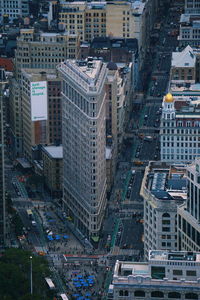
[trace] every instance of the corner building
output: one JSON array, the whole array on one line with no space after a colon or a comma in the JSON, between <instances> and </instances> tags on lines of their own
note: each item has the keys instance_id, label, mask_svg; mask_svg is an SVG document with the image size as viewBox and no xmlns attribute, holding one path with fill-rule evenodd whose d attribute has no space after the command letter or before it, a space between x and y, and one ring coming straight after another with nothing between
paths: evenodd
<instances>
[{"instance_id":1,"label":"corner building","mask_svg":"<svg viewBox=\"0 0 200 300\"><path fill-rule=\"evenodd\" d=\"M171 251L153 250L149 252L148 262L116 261L114 269L112 285L113 285L113 300L158 300L162 299L167 300L173 299L178 300L178 299L185 300L196 300L200 299L200 252Z\"/></svg>"},{"instance_id":2,"label":"corner building","mask_svg":"<svg viewBox=\"0 0 200 300\"><path fill-rule=\"evenodd\" d=\"M200 129L200 114L199 110L200 100L198 96L194 98L187 96L179 96L173 97L169 92L163 99L162 107L162 111L160 131L161 155L161 159L163 162L178 163L190 163L196 158L200 156L200 143L199 139Z\"/></svg>"},{"instance_id":3,"label":"corner building","mask_svg":"<svg viewBox=\"0 0 200 300\"><path fill-rule=\"evenodd\" d=\"M200 251L200 160L196 158L196 161L191 164L187 167L188 193L187 201L182 205L178 207L178 245L179 249L190 251Z\"/></svg>"},{"instance_id":4,"label":"corner building","mask_svg":"<svg viewBox=\"0 0 200 300\"><path fill-rule=\"evenodd\" d=\"M105 129L106 107L105 88L104 88L107 72L106 65L100 61L90 59L90 61L82 61L68 60L60 64L59 69L62 80L63 110L63 199L64 207L69 215L73 220L75 226L87 237L91 240L97 240L101 226L106 204L106 142Z\"/></svg>"}]
</instances>

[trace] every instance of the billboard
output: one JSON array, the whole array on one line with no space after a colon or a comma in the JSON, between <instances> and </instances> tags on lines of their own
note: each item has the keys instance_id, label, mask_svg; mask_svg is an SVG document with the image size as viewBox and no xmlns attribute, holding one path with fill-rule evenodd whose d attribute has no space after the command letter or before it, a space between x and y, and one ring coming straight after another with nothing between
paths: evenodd
<instances>
[{"instance_id":1,"label":"billboard","mask_svg":"<svg viewBox=\"0 0 200 300\"><path fill-rule=\"evenodd\" d=\"M36 121L47 120L47 82L45 81L40 81L36 82L31 82L31 119L32 121Z\"/></svg>"}]
</instances>

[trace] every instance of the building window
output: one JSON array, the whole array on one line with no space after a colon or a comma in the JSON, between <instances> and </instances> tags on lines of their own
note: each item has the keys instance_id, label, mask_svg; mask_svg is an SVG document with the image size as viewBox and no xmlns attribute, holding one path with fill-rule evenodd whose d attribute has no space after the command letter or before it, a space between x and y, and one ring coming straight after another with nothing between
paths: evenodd
<instances>
[{"instance_id":1,"label":"building window","mask_svg":"<svg viewBox=\"0 0 200 300\"><path fill-rule=\"evenodd\" d=\"M173 275L179 275L179 276L183 274L182 270L173 270Z\"/></svg>"},{"instance_id":2,"label":"building window","mask_svg":"<svg viewBox=\"0 0 200 300\"><path fill-rule=\"evenodd\" d=\"M145 297L145 292L140 290L136 291L134 293L135 298L136 297Z\"/></svg>"},{"instance_id":3,"label":"building window","mask_svg":"<svg viewBox=\"0 0 200 300\"><path fill-rule=\"evenodd\" d=\"M187 272L186 270L186 275L189 276L196 276L196 271L192 270L188 270Z\"/></svg>"},{"instance_id":4,"label":"building window","mask_svg":"<svg viewBox=\"0 0 200 300\"><path fill-rule=\"evenodd\" d=\"M151 293L151 297L162 298L164 298L164 293L160 291L155 291Z\"/></svg>"},{"instance_id":5,"label":"building window","mask_svg":"<svg viewBox=\"0 0 200 300\"><path fill-rule=\"evenodd\" d=\"M166 278L165 273L165 267L157 266L152 266L151 269L151 275L152 279L163 279L165 276Z\"/></svg>"},{"instance_id":6,"label":"building window","mask_svg":"<svg viewBox=\"0 0 200 300\"><path fill-rule=\"evenodd\" d=\"M189 293L185 294L185 299L190 299L194 300L198 299L198 295L195 293Z\"/></svg>"},{"instance_id":7,"label":"building window","mask_svg":"<svg viewBox=\"0 0 200 300\"><path fill-rule=\"evenodd\" d=\"M162 218L170 218L170 214L168 213L164 213L162 216Z\"/></svg>"},{"instance_id":8,"label":"building window","mask_svg":"<svg viewBox=\"0 0 200 300\"><path fill-rule=\"evenodd\" d=\"M129 292L126 290L120 290L119 292L119 296L129 296Z\"/></svg>"},{"instance_id":9,"label":"building window","mask_svg":"<svg viewBox=\"0 0 200 300\"><path fill-rule=\"evenodd\" d=\"M164 232L170 232L170 227L163 227L162 230Z\"/></svg>"},{"instance_id":10,"label":"building window","mask_svg":"<svg viewBox=\"0 0 200 300\"><path fill-rule=\"evenodd\" d=\"M173 299L180 299L181 298L181 294L176 292L171 292L168 294L168 298Z\"/></svg>"}]
</instances>

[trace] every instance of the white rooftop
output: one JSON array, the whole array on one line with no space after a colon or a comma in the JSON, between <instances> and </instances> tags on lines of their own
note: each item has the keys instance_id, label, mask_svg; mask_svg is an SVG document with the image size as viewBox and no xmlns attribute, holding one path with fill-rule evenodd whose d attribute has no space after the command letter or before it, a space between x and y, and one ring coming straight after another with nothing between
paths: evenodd
<instances>
[{"instance_id":1,"label":"white rooftop","mask_svg":"<svg viewBox=\"0 0 200 300\"><path fill-rule=\"evenodd\" d=\"M112 158L112 152L111 148L107 147L106 148L106 158L107 160Z\"/></svg>"},{"instance_id":2,"label":"white rooftop","mask_svg":"<svg viewBox=\"0 0 200 300\"><path fill-rule=\"evenodd\" d=\"M132 7L135 11L136 10L137 13L142 14L145 6L145 3L144 3L140 1L136 1L132 3Z\"/></svg>"},{"instance_id":3,"label":"white rooftop","mask_svg":"<svg viewBox=\"0 0 200 300\"><path fill-rule=\"evenodd\" d=\"M63 157L63 146L45 146L47 147L43 147L46 152L53 158L62 159Z\"/></svg>"},{"instance_id":4,"label":"white rooftop","mask_svg":"<svg viewBox=\"0 0 200 300\"><path fill-rule=\"evenodd\" d=\"M181 14L180 23L189 23L190 21L190 16L192 15L188 14Z\"/></svg>"},{"instance_id":5,"label":"white rooftop","mask_svg":"<svg viewBox=\"0 0 200 300\"><path fill-rule=\"evenodd\" d=\"M172 67L194 67L196 62L196 57L192 48L188 45L183 51L179 52L173 52L172 55Z\"/></svg>"}]
</instances>

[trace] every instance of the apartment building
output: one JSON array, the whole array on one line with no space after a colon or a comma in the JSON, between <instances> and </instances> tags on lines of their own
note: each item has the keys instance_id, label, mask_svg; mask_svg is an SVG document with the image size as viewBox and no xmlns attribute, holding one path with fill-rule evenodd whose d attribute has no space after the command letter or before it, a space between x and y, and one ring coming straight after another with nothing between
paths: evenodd
<instances>
[{"instance_id":1,"label":"apartment building","mask_svg":"<svg viewBox=\"0 0 200 300\"><path fill-rule=\"evenodd\" d=\"M34 158L34 151L36 151L39 144L60 144L62 141L62 130L61 89L61 82L55 70L50 70L46 73L41 70L29 69L24 69L21 73L22 91L21 95L22 115L22 121L23 125L22 129L23 143L23 155L29 162L33 162ZM43 93L42 98L39 94Z\"/></svg>"},{"instance_id":2,"label":"apartment building","mask_svg":"<svg viewBox=\"0 0 200 300\"><path fill-rule=\"evenodd\" d=\"M29 14L29 0L1 0L0 3L0 23L3 24L3 20L5 16L7 16L9 21L14 21L12 20L17 19L20 17L22 18L28 16Z\"/></svg>"},{"instance_id":3,"label":"apartment building","mask_svg":"<svg viewBox=\"0 0 200 300\"><path fill-rule=\"evenodd\" d=\"M190 14L191 14L195 15L200 14L200 1L198 0L185 0L185 13Z\"/></svg>"},{"instance_id":4,"label":"apartment building","mask_svg":"<svg viewBox=\"0 0 200 300\"><path fill-rule=\"evenodd\" d=\"M200 160L196 159L192 164L187 167L188 192L187 201L182 205L178 207L178 245L179 249L190 251L194 250L199 252L200 248L200 196L199 198L200 192Z\"/></svg>"},{"instance_id":5,"label":"apartment building","mask_svg":"<svg viewBox=\"0 0 200 300\"><path fill-rule=\"evenodd\" d=\"M11 137L13 148L13 156L23 156L23 148L22 141L23 137L22 114L22 88L23 84L21 80L21 74L23 69L26 69L26 73L38 74L43 71L51 74L58 64L65 59L69 57L72 58L76 58L79 51L79 37L75 35L60 31L61 32L41 32L43 31L36 32L35 29L21 29L19 37L17 41L17 45L14 68L15 70L15 75L11 82L10 106L11 118ZM51 107L49 105L49 128L49 136L48 140L50 144L54 143L59 144L61 141L61 118L60 111L61 111L59 95L60 91L60 84L58 78L54 79L57 75L53 75L52 80L48 79L49 83L48 87L49 103L52 102ZM28 71L29 68L32 71Z\"/></svg>"},{"instance_id":6,"label":"apartment building","mask_svg":"<svg viewBox=\"0 0 200 300\"><path fill-rule=\"evenodd\" d=\"M60 197L62 194L62 187L63 159L63 147L61 146L43 146L42 149L42 153L43 171L44 181L46 186L50 192L52 197Z\"/></svg>"},{"instance_id":7,"label":"apartment building","mask_svg":"<svg viewBox=\"0 0 200 300\"><path fill-rule=\"evenodd\" d=\"M185 87L177 88L175 93L179 94L175 96L169 93L163 98L160 131L161 157L161 161L168 162L185 163L192 162L195 158L200 156L200 145L199 140L200 128L199 130L200 122L200 111L199 109L200 99L197 93L193 90L191 90L193 96L190 96L187 86ZM179 96L181 91L182 91L181 96Z\"/></svg>"},{"instance_id":8,"label":"apartment building","mask_svg":"<svg viewBox=\"0 0 200 300\"><path fill-rule=\"evenodd\" d=\"M21 157L23 152L23 148L22 123L22 118L21 113L22 115L21 96L21 88L19 84L15 78L14 77L10 79L10 92L9 99L10 129L10 136L11 148L10 146L12 157Z\"/></svg>"},{"instance_id":9,"label":"apartment building","mask_svg":"<svg viewBox=\"0 0 200 300\"><path fill-rule=\"evenodd\" d=\"M86 61L67 60L59 65L59 69L62 80L63 110L63 160L64 164L63 177L63 203L68 215L72 218L76 227L87 237L92 241L98 241L99 234L106 206L106 138L105 121L106 115L105 84L107 73L106 65L99 60L94 60L91 58Z\"/></svg>"},{"instance_id":10,"label":"apartment building","mask_svg":"<svg viewBox=\"0 0 200 300\"><path fill-rule=\"evenodd\" d=\"M186 300L190 299L194 300L200 298L200 287L199 283L200 273L200 252L171 251L153 250L149 252L148 262L138 262L116 261L114 271L112 283L113 295L113 299L118 300L137 300L141 299L145 300L152 299L150 300L163 299L182 299Z\"/></svg>"},{"instance_id":11,"label":"apartment building","mask_svg":"<svg viewBox=\"0 0 200 300\"><path fill-rule=\"evenodd\" d=\"M84 41L85 39L85 16L86 4L83 0L83 2L61 2L60 5L59 22L64 23L66 27L66 31L67 31L71 34L81 35L80 36L80 41Z\"/></svg>"},{"instance_id":12,"label":"apartment building","mask_svg":"<svg viewBox=\"0 0 200 300\"><path fill-rule=\"evenodd\" d=\"M182 165L171 165L160 162L150 162L145 171L144 177L142 182L140 194L144 200L144 249L145 257L148 257L149 250L177 250L177 205L183 204L187 196L187 192L186 188L187 184L185 175L186 171L186 167Z\"/></svg>"},{"instance_id":13,"label":"apartment building","mask_svg":"<svg viewBox=\"0 0 200 300\"><path fill-rule=\"evenodd\" d=\"M86 41L90 41L94 38L99 36L103 37L106 36L106 17L105 2L91 2L93 3L88 3L87 6L85 13L85 39Z\"/></svg>"},{"instance_id":14,"label":"apartment building","mask_svg":"<svg viewBox=\"0 0 200 300\"><path fill-rule=\"evenodd\" d=\"M200 15L194 15L186 14L182 14L180 20L179 36L178 37L179 47L185 47L188 45L192 46L193 47L198 47L200 44Z\"/></svg>"},{"instance_id":15,"label":"apartment building","mask_svg":"<svg viewBox=\"0 0 200 300\"><path fill-rule=\"evenodd\" d=\"M81 41L91 42L96 37L105 37L130 38L135 38L138 40L140 59L142 63L149 46L150 36L150 32L153 27L156 15L158 5L157 1L149 0L144 2L138 1L130 2L132 1L120 1L84 2L86 1L80 2L76 1L72 2L61 2L60 21L66 25L66 30L74 34L80 34Z\"/></svg>"},{"instance_id":16,"label":"apartment building","mask_svg":"<svg viewBox=\"0 0 200 300\"><path fill-rule=\"evenodd\" d=\"M196 65L197 61L196 56L193 49L189 45L180 52L173 52L172 55L171 65L170 74L170 79L171 81L175 81L181 83L181 82L194 83L196 79Z\"/></svg>"},{"instance_id":17,"label":"apartment building","mask_svg":"<svg viewBox=\"0 0 200 300\"><path fill-rule=\"evenodd\" d=\"M6 221L7 217L6 212L6 194L5 173L5 161L4 163L5 157L5 138L4 134L5 130L4 125L5 127L5 110L4 97L3 95L5 87L7 80L6 78L4 69L0 68L0 249L4 248L6 245L6 235L7 231L6 226Z\"/></svg>"},{"instance_id":18,"label":"apartment building","mask_svg":"<svg viewBox=\"0 0 200 300\"><path fill-rule=\"evenodd\" d=\"M17 47L15 55L15 69L16 79L19 80L20 78L21 70L30 68L35 69L56 69L56 66L62 61L67 58L75 59L77 57L79 49L79 37L74 34L70 34L67 32L42 32L36 33L35 29L21 29L19 38L17 40Z\"/></svg>"}]
</instances>

